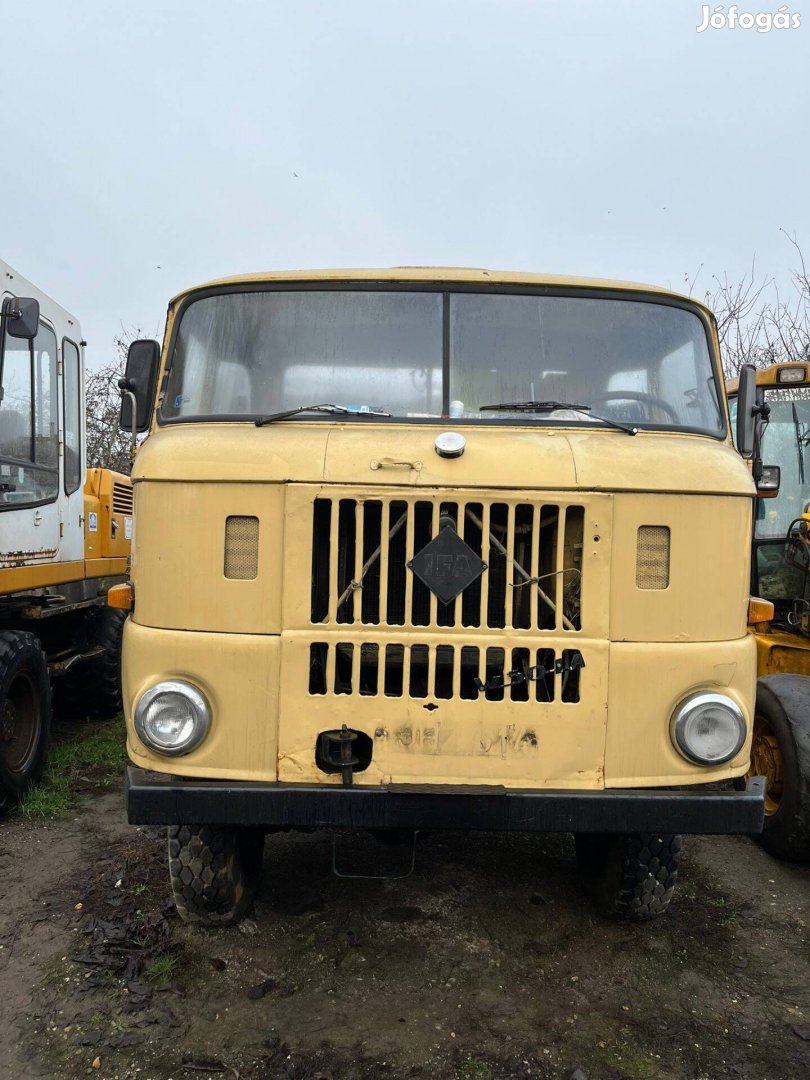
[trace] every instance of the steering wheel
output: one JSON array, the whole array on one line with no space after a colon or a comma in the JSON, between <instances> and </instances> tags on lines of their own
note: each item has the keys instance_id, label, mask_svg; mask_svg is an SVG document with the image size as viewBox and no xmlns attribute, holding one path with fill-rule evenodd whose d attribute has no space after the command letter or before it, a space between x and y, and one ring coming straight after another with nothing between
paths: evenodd
<instances>
[{"instance_id":1,"label":"steering wheel","mask_svg":"<svg viewBox=\"0 0 810 1080\"><path fill-rule=\"evenodd\" d=\"M601 402L607 402L619 400L628 400L640 402L661 409L675 425L681 423L680 418L673 407L665 400L657 396L643 392L628 390L618 390L605 393L591 400L591 406L597 406Z\"/></svg>"}]
</instances>

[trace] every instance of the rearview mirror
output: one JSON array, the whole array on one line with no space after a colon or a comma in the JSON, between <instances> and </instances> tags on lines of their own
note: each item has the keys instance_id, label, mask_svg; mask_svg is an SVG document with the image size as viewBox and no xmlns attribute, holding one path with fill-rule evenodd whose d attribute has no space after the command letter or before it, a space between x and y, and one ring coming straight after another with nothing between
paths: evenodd
<instances>
[{"instance_id":1,"label":"rearview mirror","mask_svg":"<svg viewBox=\"0 0 810 1080\"><path fill-rule=\"evenodd\" d=\"M3 316L5 320L7 333L12 337L22 339L31 340L36 337L39 326L40 305L36 299L11 297L5 300L3 304Z\"/></svg>"},{"instance_id":2,"label":"rearview mirror","mask_svg":"<svg viewBox=\"0 0 810 1080\"><path fill-rule=\"evenodd\" d=\"M760 475L756 480L757 492L758 498L775 498L779 495L781 475L781 470L779 466L771 465L763 465L760 469Z\"/></svg>"},{"instance_id":3,"label":"rearview mirror","mask_svg":"<svg viewBox=\"0 0 810 1080\"><path fill-rule=\"evenodd\" d=\"M160 356L160 347L157 341L142 339L131 343L129 347L125 372L120 418L121 430L143 432L148 429L154 403ZM133 425L133 397L135 402L135 416Z\"/></svg>"},{"instance_id":4,"label":"rearview mirror","mask_svg":"<svg viewBox=\"0 0 810 1080\"><path fill-rule=\"evenodd\" d=\"M747 364L741 367L739 375L739 385L737 401L737 419L736 442L739 453L746 459L750 459L753 455L755 447L756 427L758 415L757 404L756 369L753 365Z\"/></svg>"}]
</instances>

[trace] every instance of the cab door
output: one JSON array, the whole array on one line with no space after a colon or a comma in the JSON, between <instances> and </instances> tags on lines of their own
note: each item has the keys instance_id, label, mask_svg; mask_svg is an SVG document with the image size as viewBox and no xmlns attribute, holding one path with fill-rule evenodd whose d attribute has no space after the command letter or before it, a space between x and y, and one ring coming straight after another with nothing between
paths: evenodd
<instances>
[{"instance_id":1,"label":"cab door","mask_svg":"<svg viewBox=\"0 0 810 1080\"><path fill-rule=\"evenodd\" d=\"M57 338L52 326L41 320L37 336L32 340L15 338L4 332L2 336L2 364L0 410L0 564L7 566L36 564L58 561L60 548L59 418L59 388Z\"/></svg>"}]
</instances>

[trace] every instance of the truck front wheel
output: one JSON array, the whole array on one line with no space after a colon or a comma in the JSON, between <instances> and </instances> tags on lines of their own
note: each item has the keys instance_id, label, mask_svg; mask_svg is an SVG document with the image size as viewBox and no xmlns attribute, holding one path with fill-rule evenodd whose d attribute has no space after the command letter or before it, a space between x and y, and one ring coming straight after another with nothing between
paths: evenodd
<instances>
[{"instance_id":1,"label":"truck front wheel","mask_svg":"<svg viewBox=\"0 0 810 1080\"><path fill-rule=\"evenodd\" d=\"M577 858L582 869L586 890L602 915L614 918L644 921L661 915L667 910L676 884L682 841L681 835L665 834L580 834L575 837Z\"/></svg>"},{"instance_id":2,"label":"truck front wheel","mask_svg":"<svg viewBox=\"0 0 810 1080\"><path fill-rule=\"evenodd\" d=\"M168 828L168 846L170 881L178 913L186 921L225 926L238 922L254 899L260 877L265 836L261 830L224 826L202 825L175 825Z\"/></svg>"},{"instance_id":3,"label":"truck front wheel","mask_svg":"<svg viewBox=\"0 0 810 1080\"><path fill-rule=\"evenodd\" d=\"M0 813L17 802L40 777L46 758L51 723L51 700L47 660L38 640L30 633L18 631L0 632Z\"/></svg>"}]
</instances>

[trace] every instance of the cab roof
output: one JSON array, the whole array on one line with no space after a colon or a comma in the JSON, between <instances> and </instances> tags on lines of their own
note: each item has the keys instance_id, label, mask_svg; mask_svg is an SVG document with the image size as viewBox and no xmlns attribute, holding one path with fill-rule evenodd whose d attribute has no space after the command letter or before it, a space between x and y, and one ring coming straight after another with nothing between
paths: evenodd
<instances>
[{"instance_id":1,"label":"cab roof","mask_svg":"<svg viewBox=\"0 0 810 1080\"><path fill-rule=\"evenodd\" d=\"M792 361L775 362L764 368L756 369L756 386L774 386L780 383L779 372L796 368L803 369L804 378L795 382L786 383L787 387L806 384L810 375L810 362ZM730 395L736 394L739 389L739 376L726 380L726 392Z\"/></svg>"},{"instance_id":2,"label":"cab roof","mask_svg":"<svg viewBox=\"0 0 810 1080\"><path fill-rule=\"evenodd\" d=\"M560 275L538 274L464 267L396 266L387 268L365 269L356 268L280 271L272 271L224 277L184 290L172 299L174 305L193 292L224 286L251 285L278 282L353 282L390 282L413 283L510 285L622 291L672 298L687 302L700 309L713 318L711 310L693 298L658 286L615 280Z\"/></svg>"}]
</instances>

